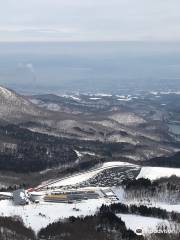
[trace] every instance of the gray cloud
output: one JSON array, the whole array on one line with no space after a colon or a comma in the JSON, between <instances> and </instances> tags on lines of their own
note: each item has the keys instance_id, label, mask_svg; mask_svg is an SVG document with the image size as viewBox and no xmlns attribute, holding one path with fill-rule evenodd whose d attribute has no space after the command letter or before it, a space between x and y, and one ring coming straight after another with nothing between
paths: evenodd
<instances>
[{"instance_id":1,"label":"gray cloud","mask_svg":"<svg viewBox=\"0 0 180 240\"><path fill-rule=\"evenodd\" d=\"M180 41L180 13L179 15L180 4L180 0L104 0L30 0L26 0L22 1L16 0L1 1L0 16L0 40L3 41L56 41L86 41L90 40L97 41L113 40L144 41Z\"/></svg>"}]
</instances>

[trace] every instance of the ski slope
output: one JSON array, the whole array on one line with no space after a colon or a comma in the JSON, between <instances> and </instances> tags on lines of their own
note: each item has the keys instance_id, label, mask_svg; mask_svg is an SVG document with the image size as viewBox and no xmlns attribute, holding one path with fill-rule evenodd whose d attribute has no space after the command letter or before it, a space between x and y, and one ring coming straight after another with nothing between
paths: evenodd
<instances>
[{"instance_id":1,"label":"ski slope","mask_svg":"<svg viewBox=\"0 0 180 240\"><path fill-rule=\"evenodd\" d=\"M142 178L146 178L152 180L154 180L162 178L168 178L174 175L178 177L180 177L180 169L176 168L157 167L142 167L140 172L138 176L137 175L137 179Z\"/></svg>"}]
</instances>

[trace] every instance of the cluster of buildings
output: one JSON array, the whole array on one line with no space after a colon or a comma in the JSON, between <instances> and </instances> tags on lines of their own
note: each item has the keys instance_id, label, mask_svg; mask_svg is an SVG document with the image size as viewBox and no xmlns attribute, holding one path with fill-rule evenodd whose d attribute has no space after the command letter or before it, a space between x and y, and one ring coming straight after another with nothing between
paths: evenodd
<instances>
[{"instance_id":1,"label":"cluster of buildings","mask_svg":"<svg viewBox=\"0 0 180 240\"><path fill-rule=\"evenodd\" d=\"M61 190L63 189L55 190L50 190L39 192L41 191L36 191L33 189L23 190L25 189L19 189L12 192L14 193L0 193L0 199L12 199L15 205L21 205L21 206L29 204L30 202L37 203L41 202L62 203L72 203L90 199L95 199L102 198L100 197L106 198L112 202L117 201L118 199L114 192L110 189L109 188L105 189L100 189L89 188L85 189L81 189Z\"/></svg>"},{"instance_id":2,"label":"cluster of buildings","mask_svg":"<svg viewBox=\"0 0 180 240\"><path fill-rule=\"evenodd\" d=\"M34 191L27 191L23 189L19 189L15 191L14 191L12 195L12 198L15 204L18 205L25 205L29 204L29 202L39 203L41 201L47 202L62 203L72 203L76 201L80 201L90 199L97 199L100 197L98 192L91 190L79 190L55 191L42 192Z\"/></svg>"}]
</instances>

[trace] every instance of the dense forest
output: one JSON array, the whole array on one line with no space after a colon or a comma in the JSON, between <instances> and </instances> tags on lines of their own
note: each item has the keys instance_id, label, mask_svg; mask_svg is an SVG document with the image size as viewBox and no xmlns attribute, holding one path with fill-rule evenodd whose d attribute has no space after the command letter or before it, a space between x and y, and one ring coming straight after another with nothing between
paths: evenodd
<instances>
[{"instance_id":1,"label":"dense forest","mask_svg":"<svg viewBox=\"0 0 180 240\"><path fill-rule=\"evenodd\" d=\"M87 155L78 162L80 169L93 166L99 162L105 161L108 159L112 159L113 154L120 153L123 151L127 152L131 150L131 145L123 143L105 143L89 141L84 141L57 137L31 131L19 126L10 124L10 125L0 126L0 170L19 172L19 173L36 172L44 170L48 168L58 167L62 167L66 165L70 168L74 166L76 161L78 157L75 151L75 149L83 151L91 151L96 152L97 156L87 156Z\"/></svg>"},{"instance_id":2,"label":"dense forest","mask_svg":"<svg viewBox=\"0 0 180 240\"><path fill-rule=\"evenodd\" d=\"M170 219L174 217L166 211L166 210L154 207L149 207L142 205L138 206L134 205L127 205L120 203L117 203L113 204L109 205L111 206L102 205L100 209L100 212L111 212L116 214L120 213L131 214L135 214L148 217L154 217L164 219ZM179 216L176 216L176 220L179 221Z\"/></svg>"},{"instance_id":3,"label":"dense forest","mask_svg":"<svg viewBox=\"0 0 180 240\"><path fill-rule=\"evenodd\" d=\"M143 163L146 165L154 166L165 167L171 167L180 168L180 160L179 162L180 156L180 152L177 152L177 153L171 156L165 157L159 157L153 158Z\"/></svg>"},{"instance_id":4,"label":"dense forest","mask_svg":"<svg viewBox=\"0 0 180 240\"><path fill-rule=\"evenodd\" d=\"M19 172L22 173L39 171L56 166L62 165L73 161L77 159L77 155L76 154L71 147L64 143L63 142L53 141L47 135L39 134L34 134L27 130L19 128L15 126L8 126L5 128L0 128L1 139L3 139L3 143L1 144L0 159L0 169L2 170Z\"/></svg>"},{"instance_id":5,"label":"dense forest","mask_svg":"<svg viewBox=\"0 0 180 240\"><path fill-rule=\"evenodd\" d=\"M127 201L130 200L135 200L139 201L148 202L147 203L152 201L157 202L155 201L163 202L161 201L171 204L175 204L179 203L180 195L180 178L179 178L175 176L171 176L170 178L164 178L158 179L154 181L150 181L150 180L142 178L138 179L128 179L124 180L122 184L125 191L125 196L124 196Z\"/></svg>"},{"instance_id":6,"label":"dense forest","mask_svg":"<svg viewBox=\"0 0 180 240\"><path fill-rule=\"evenodd\" d=\"M47 228L43 229L39 232L39 239L45 239L60 240L58 239L67 240L114 240L118 239L125 240L133 240L144 239L139 237L132 231L127 229L124 222L119 218L111 212L105 212L101 211L101 212L94 216L89 216L82 218L78 218L70 217L67 221L63 222L60 221L55 223L50 224Z\"/></svg>"},{"instance_id":7,"label":"dense forest","mask_svg":"<svg viewBox=\"0 0 180 240\"><path fill-rule=\"evenodd\" d=\"M0 240L35 240L36 238L35 233L30 229L24 226L24 225L21 219L20 218L4 217L0 217Z\"/></svg>"},{"instance_id":8,"label":"dense forest","mask_svg":"<svg viewBox=\"0 0 180 240\"><path fill-rule=\"evenodd\" d=\"M108 206L106 205L102 205L99 211L104 213L104 212L108 213L110 212L114 214L120 214L118 213L129 214L134 214L147 217L153 217L163 219L165 219L176 222L176 223L180 223L180 213L174 212L168 212L167 210L155 207L148 207L144 205L142 205L138 206L134 204L130 205L126 205L121 203L115 203Z\"/></svg>"}]
</instances>

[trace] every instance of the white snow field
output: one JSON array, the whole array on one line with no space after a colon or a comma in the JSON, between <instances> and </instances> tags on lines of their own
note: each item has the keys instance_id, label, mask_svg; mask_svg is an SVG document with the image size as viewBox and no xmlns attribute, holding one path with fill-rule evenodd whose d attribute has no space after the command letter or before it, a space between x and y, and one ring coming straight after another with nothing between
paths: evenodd
<instances>
[{"instance_id":1,"label":"white snow field","mask_svg":"<svg viewBox=\"0 0 180 240\"><path fill-rule=\"evenodd\" d=\"M124 162L106 162L100 167L94 170L92 170L82 173L74 175L70 177L65 177L67 178L60 179L51 183L48 183L47 186L50 187L57 187L62 186L75 185L79 183L83 182L93 177L99 173L107 169L109 169L119 167L132 167L139 168L139 166L132 164Z\"/></svg>"},{"instance_id":2,"label":"white snow field","mask_svg":"<svg viewBox=\"0 0 180 240\"><path fill-rule=\"evenodd\" d=\"M168 178L174 175L177 175L175 176L180 177L180 169L176 168L159 167L142 167L140 172L138 176L137 175L137 179L140 178L146 178L151 180L155 180L161 178L167 177Z\"/></svg>"},{"instance_id":3,"label":"white snow field","mask_svg":"<svg viewBox=\"0 0 180 240\"><path fill-rule=\"evenodd\" d=\"M118 218L119 217L125 222L127 229L132 229L135 233L137 229L142 229L142 234L144 235L157 232L163 231L164 227L167 226L167 231L170 232L175 232L176 226L177 224L173 222L169 222L168 220L159 219L157 218L140 216L136 215L128 214L117 214Z\"/></svg>"},{"instance_id":4,"label":"white snow field","mask_svg":"<svg viewBox=\"0 0 180 240\"><path fill-rule=\"evenodd\" d=\"M103 98L94 97L92 97L88 99L92 100L101 100Z\"/></svg>"},{"instance_id":5,"label":"white snow field","mask_svg":"<svg viewBox=\"0 0 180 240\"><path fill-rule=\"evenodd\" d=\"M0 201L0 216L17 216L21 217L24 223L27 227L31 227L36 233L42 228L47 226L47 225L56 221L60 219L63 219L72 216L82 216L91 215L95 214L99 207L103 204L107 204L106 200L102 198L99 199L91 199L80 202L75 204L59 203L48 203L42 202L38 204L31 204L23 206L19 206L12 204L14 203L10 200L4 200ZM75 208L80 210L76 211L72 209Z\"/></svg>"},{"instance_id":6,"label":"white snow field","mask_svg":"<svg viewBox=\"0 0 180 240\"><path fill-rule=\"evenodd\" d=\"M152 201L152 207L157 207L158 208L165 209L165 210L170 212L174 211L175 212L179 212L180 214L180 204L170 204L159 202L157 202L153 203Z\"/></svg>"},{"instance_id":7,"label":"white snow field","mask_svg":"<svg viewBox=\"0 0 180 240\"><path fill-rule=\"evenodd\" d=\"M125 191L123 187L119 186L120 187L113 187L112 189L115 194L118 198L121 203L127 204L125 197Z\"/></svg>"}]
</instances>

